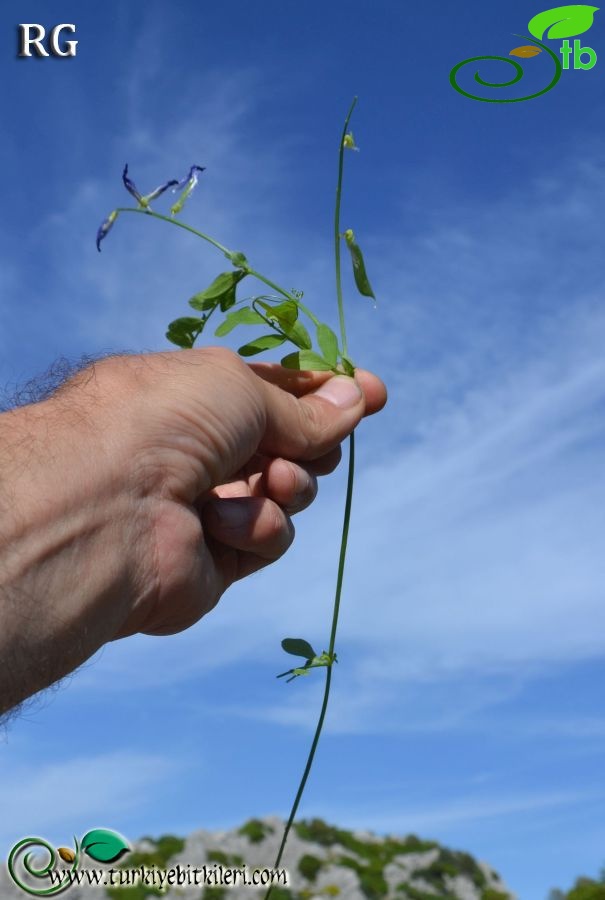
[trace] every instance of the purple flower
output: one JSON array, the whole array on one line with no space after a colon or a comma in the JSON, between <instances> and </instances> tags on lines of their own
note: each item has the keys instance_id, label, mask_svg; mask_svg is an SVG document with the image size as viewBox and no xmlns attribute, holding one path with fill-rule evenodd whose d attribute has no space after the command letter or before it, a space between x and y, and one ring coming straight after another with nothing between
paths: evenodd
<instances>
[{"instance_id":1,"label":"purple flower","mask_svg":"<svg viewBox=\"0 0 605 900\"><path fill-rule=\"evenodd\" d=\"M125 188L137 201L139 205L145 209L149 207L150 202L158 198L163 193L170 188L179 185L178 180L172 179L162 184L146 195L141 195L133 181L128 177L128 164L126 164L123 171L122 178Z\"/></svg>"},{"instance_id":2,"label":"purple flower","mask_svg":"<svg viewBox=\"0 0 605 900\"><path fill-rule=\"evenodd\" d=\"M155 200L171 187L175 191L181 189L182 193L171 209L172 216L181 210L186 200L197 184L200 173L204 171L204 167L197 165L191 166L187 176L181 180L172 179L162 184L146 195L142 195L128 174L128 164L125 164L122 174L122 179L125 189L136 199L139 209L150 211L150 202ZM96 240L97 250L101 250L101 244L113 225L118 215L118 210L114 210L103 222L97 231Z\"/></svg>"},{"instance_id":3,"label":"purple flower","mask_svg":"<svg viewBox=\"0 0 605 900\"><path fill-rule=\"evenodd\" d=\"M97 232L96 241L97 250L100 252L101 248L100 244L112 227L119 213L115 210L113 210L100 226Z\"/></svg>"},{"instance_id":4,"label":"purple flower","mask_svg":"<svg viewBox=\"0 0 605 900\"><path fill-rule=\"evenodd\" d=\"M175 190L182 189L182 193L170 210L173 216L182 210L185 202L197 184L199 179L198 173L204 172L205 168L198 165L193 165L190 169L188 175L181 181L177 183Z\"/></svg>"},{"instance_id":5,"label":"purple flower","mask_svg":"<svg viewBox=\"0 0 605 900\"><path fill-rule=\"evenodd\" d=\"M128 176L128 164L125 164L122 176L123 183L127 191L136 199L138 203L142 205L143 197L138 191L134 183Z\"/></svg>"}]
</instances>

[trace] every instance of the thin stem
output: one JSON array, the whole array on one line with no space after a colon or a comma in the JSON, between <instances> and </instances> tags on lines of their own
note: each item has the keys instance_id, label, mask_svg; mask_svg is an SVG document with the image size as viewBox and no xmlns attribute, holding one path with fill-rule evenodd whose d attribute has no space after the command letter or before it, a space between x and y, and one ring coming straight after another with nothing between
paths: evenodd
<instances>
[{"instance_id":1,"label":"thin stem","mask_svg":"<svg viewBox=\"0 0 605 900\"><path fill-rule=\"evenodd\" d=\"M214 239L206 234L199 231L175 218L166 216L147 209L129 207L127 208L117 208L115 211L119 213L126 212L142 214L164 221L179 227L197 236L211 244L222 252L229 258L233 253Z\"/></svg>"},{"instance_id":2,"label":"thin stem","mask_svg":"<svg viewBox=\"0 0 605 900\"><path fill-rule=\"evenodd\" d=\"M351 510L354 479L355 451L354 433L350 434L349 441L349 455L347 489L344 512L337 580L332 620L329 653L332 654L334 650L338 621L346 555ZM283 836L273 868L277 869L280 864L290 831L300 803L313 763L316 750L322 730L329 700L332 674L332 663L326 667L326 677L323 698L320 713L302 777L285 827ZM269 900L272 890L270 885L265 896L265 900Z\"/></svg>"},{"instance_id":3,"label":"thin stem","mask_svg":"<svg viewBox=\"0 0 605 900\"><path fill-rule=\"evenodd\" d=\"M354 432L349 436L349 452L347 486L334 602L328 654L334 654L346 557L354 481L355 455ZM289 834L301 800L312 766L315 754L322 731L330 694L333 662L327 666L323 698L318 721L303 773L284 831L274 866L274 870L279 867ZM347 350L340 263L340 213L342 186L344 140L351 115L357 101L355 96L346 118L340 143L335 215L335 251L336 287L343 351L343 355L347 356ZM264 899L269 900L273 887L269 886Z\"/></svg>"},{"instance_id":4,"label":"thin stem","mask_svg":"<svg viewBox=\"0 0 605 900\"><path fill-rule=\"evenodd\" d=\"M340 215L342 184L344 149L344 141L352 113L358 98L354 97L345 121L341 138L339 152L338 179L337 183L334 224L335 254L336 289L343 355L348 356L345 324L344 307L342 293L340 243Z\"/></svg>"},{"instance_id":5,"label":"thin stem","mask_svg":"<svg viewBox=\"0 0 605 900\"><path fill-rule=\"evenodd\" d=\"M299 307L311 320L316 325L320 324L319 321L313 313L296 297L291 293L282 288L255 270L248 267L248 273L278 292L288 300L295 302Z\"/></svg>"},{"instance_id":6,"label":"thin stem","mask_svg":"<svg viewBox=\"0 0 605 900\"><path fill-rule=\"evenodd\" d=\"M125 212L136 213L146 215L177 226L189 232L206 241L222 252L228 258L232 256L233 252L208 235L186 224L175 218L166 216L147 209L129 207L127 208L117 208L116 212L120 213ZM297 298L292 294L252 268L247 267L246 272L276 291L288 300L295 302L300 308L311 320L316 325L320 324L318 320L310 310Z\"/></svg>"}]
</instances>

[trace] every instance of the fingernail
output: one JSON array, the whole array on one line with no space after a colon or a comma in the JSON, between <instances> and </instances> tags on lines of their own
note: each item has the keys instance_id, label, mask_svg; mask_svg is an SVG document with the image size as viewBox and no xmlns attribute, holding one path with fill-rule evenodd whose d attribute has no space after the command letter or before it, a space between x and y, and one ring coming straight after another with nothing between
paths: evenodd
<instances>
[{"instance_id":1,"label":"fingernail","mask_svg":"<svg viewBox=\"0 0 605 900\"><path fill-rule=\"evenodd\" d=\"M230 529L237 529L243 526L249 522L250 512L248 505L235 498L226 498L212 503L211 509L212 513L216 518L220 526Z\"/></svg>"},{"instance_id":2,"label":"fingernail","mask_svg":"<svg viewBox=\"0 0 605 900\"><path fill-rule=\"evenodd\" d=\"M315 395L324 399L338 407L344 409L350 408L358 404L362 396L362 392L354 379L348 376L334 376L327 381L315 391Z\"/></svg>"}]
</instances>

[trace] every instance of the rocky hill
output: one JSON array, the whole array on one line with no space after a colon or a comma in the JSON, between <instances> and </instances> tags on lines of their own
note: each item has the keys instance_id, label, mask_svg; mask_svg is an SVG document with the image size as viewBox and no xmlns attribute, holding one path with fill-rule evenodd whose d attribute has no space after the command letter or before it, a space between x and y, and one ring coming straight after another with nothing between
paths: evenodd
<instances>
[{"instance_id":1,"label":"rocky hill","mask_svg":"<svg viewBox=\"0 0 605 900\"><path fill-rule=\"evenodd\" d=\"M436 900L443 898L462 900L514 900L513 896L489 865L477 861L467 853L447 849L435 842L409 835L405 837L379 837L370 832L348 831L316 819L294 823L282 863L289 877L287 886L274 886L270 900L324 900L329 897L349 900ZM264 869L272 865L283 833L284 822L275 816L253 820L236 829L218 832L198 830L185 839L167 836L158 839L144 838L112 868L127 871L143 866L160 870L206 866L209 872L246 866L250 872L255 868ZM139 884L135 887L71 887L62 895L72 900L89 900L93 897L115 900L143 900L159 896L171 900L261 900L266 890L243 885L224 887L175 886L165 889ZM8 881L3 872L0 876L0 897L23 900L26 895Z\"/></svg>"}]
</instances>

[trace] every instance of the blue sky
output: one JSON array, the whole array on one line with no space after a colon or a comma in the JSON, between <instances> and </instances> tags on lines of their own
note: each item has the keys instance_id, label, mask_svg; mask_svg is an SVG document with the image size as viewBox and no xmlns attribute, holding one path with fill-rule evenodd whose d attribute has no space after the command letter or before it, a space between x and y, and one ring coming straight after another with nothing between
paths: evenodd
<instances>
[{"instance_id":1,"label":"blue sky","mask_svg":"<svg viewBox=\"0 0 605 900\"><path fill-rule=\"evenodd\" d=\"M566 71L556 88L532 102L483 104L458 95L448 83L451 66L470 55L507 54L541 6L523 2L454 4L234 2L225 8L188 2L11 3L0 9L3 217L0 250L0 384L7 394L62 356L75 360L87 353L168 349L164 328L224 265L211 249L159 223L121 218L98 255L93 240L99 221L124 198L119 178L124 162L145 190L199 162L208 168L184 218L247 256L278 282L304 290L307 303L335 325L331 235L336 153L341 124L353 94L360 96L352 128L362 151L348 156L342 225L356 229L379 301L376 309L347 286L348 340L354 360L384 377L391 393L387 410L359 427L359 464L335 685L327 726L300 814L381 832L416 832L487 859L523 900L543 900L551 886L568 887L579 873L596 875L604 863L605 609L602 537L605 520L605 324L602 210L605 206L605 18L582 38L601 55L592 72ZM131 836L237 825L249 816L288 812L317 714L321 678L284 685L273 676L285 668L279 640L292 633L326 644L344 490L344 468L322 484L316 505L297 518L296 544L280 563L234 587L210 616L179 637L128 639L105 648L78 674L25 710L0 743L1 847L35 832L60 843L99 824ZM75 22L79 44L75 60L17 60L15 27L22 22ZM551 79L546 54L524 63L530 89Z\"/></svg>"}]
</instances>

